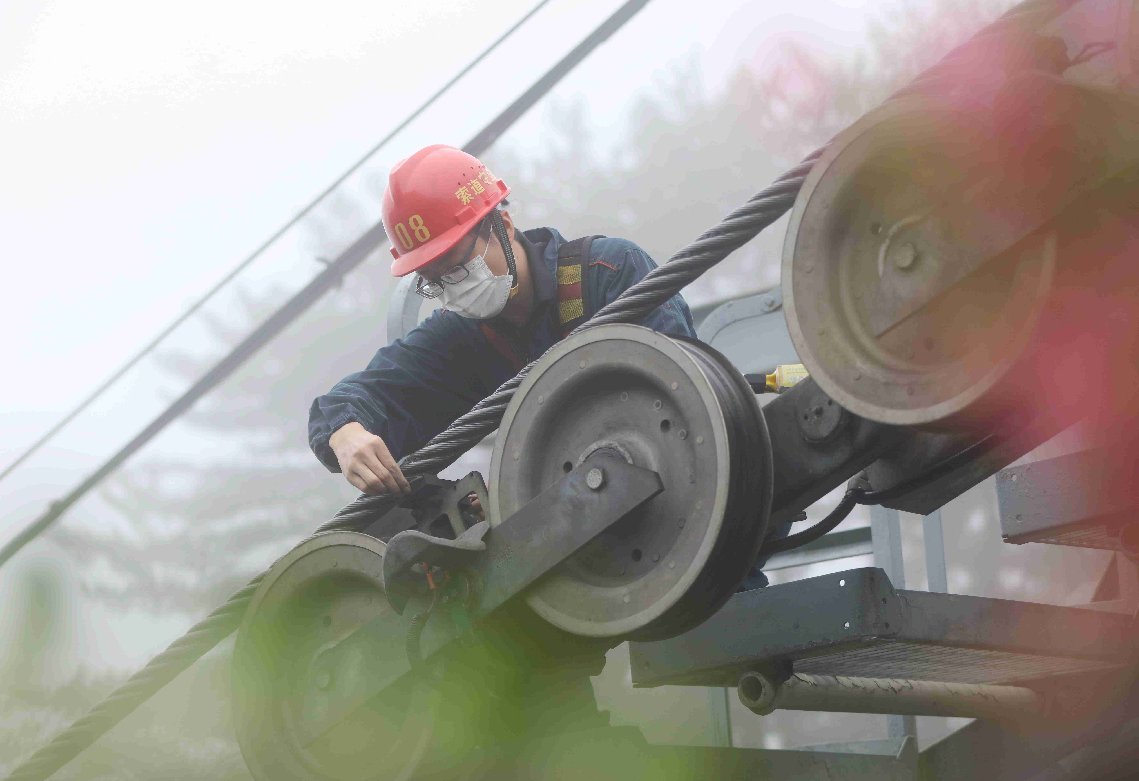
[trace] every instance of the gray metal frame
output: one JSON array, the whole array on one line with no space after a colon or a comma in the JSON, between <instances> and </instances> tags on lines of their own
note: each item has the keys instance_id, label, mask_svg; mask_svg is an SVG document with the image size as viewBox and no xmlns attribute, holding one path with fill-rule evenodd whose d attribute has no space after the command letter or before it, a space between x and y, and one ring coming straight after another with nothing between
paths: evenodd
<instances>
[{"instance_id":1,"label":"gray metal frame","mask_svg":"<svg viewBox=\"0 0 1139 781\"><path fill-rule=\"evenodd\" d=\"M781 364L795 363L799 360L786 325L782 310L782 291L778 287L716 306L701 321L696 333L700 339L727 356L740 371L746 373L765 371ZM898 511L876 506L871 512L871 528L838 529L803 547L772 556L764 566L765 571L774 571L873 553L875 564L883 568L896 585L904 587L904 567L900 535L900 523ZM948 588L940 510L923 518L923 541L930 590L947 594ZM724 745L731 746L730 709L727 704L731 695L727 689L712 689L709 693L709 703L714 735ZM916 722L912 716L889 716L886 729L891 739L917 735Z\"/></svg>"},{"instance_id":2,"label":"gray metal frame","mask_svg":"<svg viewBox=\"0 0 1139 781\"><path fill-rule=\"evenodd\" d=\"M997 493L1002 534L1006 542L1015 543L1039 542L1122 551L1121 532L1129 525L1139 523L1139 499L1119 483L1127 478L1120 475L1117 467L1119 456L1106 449L1096 448L1004 469L997 476Z\"/></svg>"},{"instance_id":3,"label":"gray metal frame","mask_svg":"<svg viewBox=\"0 0 1139 781\"><path fill-rule=\"evenodd\" d=\"M693 631L667 641L631 644L632 678L635 686L682 685L713 686L734 685L743 672L792 664L797 672L825 675L940 681L980 684L1010 684L1052 675L1112 669L1132 662L1131 616L1112 612L977 597L895 589L881 568L861 568L737 594L711 619Z\"/></svg>"}]
</instances>

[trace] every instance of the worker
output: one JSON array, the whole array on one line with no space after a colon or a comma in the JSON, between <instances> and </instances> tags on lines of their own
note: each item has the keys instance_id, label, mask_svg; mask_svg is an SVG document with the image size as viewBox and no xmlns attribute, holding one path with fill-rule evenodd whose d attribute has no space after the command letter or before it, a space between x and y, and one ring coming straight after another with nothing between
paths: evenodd
<instances>
[{"instance_id":1,"label":"worker","mask_svg":"<svg viewBox=\"0 0 1139 781\"><path fill-rule=\"evenodd\" d=\"M405 337L381 348L363 371L349 375L312 403L309 422L310 445L320 461L364 493L404 494L411 489L398 464L605 305L611 302L656 267L652 259L635 243L621 238L591 237L569 241L553 228L519 229L505 206L510 189L476 158L450 146L434 145L422 149L392 168L382 206L382 221L391 242L394 276L416 275L415 292L442 306ZM597 709L588 678L602 669L610 640L572 636L541 620L519 603L502 607L482 624L482 657L454 660L451 667L475 664L474 680L498 680L517 722L507 727L509 733L531 732L553 715L563 728L599 727L606 721ZM695 337L690 309L677 293L639 322L665 335ZM545 692L537 701L526 692ZM553 711L541 704L558 702Z\"/></svg>"},{"instance_id":2,"label":"worker","mask_svg":"<svg viewBox=\"0 0 1139 781\"><path fill-rule=\"evenodd\" d=\"M364 493L406 493L410 487L397 462L419 448L604 305L609 303L656 266L651 258L631 240L599 237L569 242L554 228L518 229L504 203L510 189L473 156L447 145L430 145L392 168L381 216L391 243L394 276L417 275L416 292L442 306L406 337L380 349L364 370L348 376L311 404L309 423L310 444L319 461ZM667 335L695 337L690 309L678 293L644 318L641 324Z\"/></svg>"},{"instance_id":3,"label":"worker","mask_svg":"<svg viewBox=\"0 0 1139 781\"><path fill-rule=\"evenodd\" d=\"M392 168L382 206L382 221L390 239L394 276L416 275L415 291L442 306L409 334L380 349L364 370L347 376L310 405L309 442L319 460L362 492L404 494L411 489L397 461L418 449L602 307L612 301L656 266L637 244L621 238L591 237L569 241L554 228L519 229L505 205L510 189L476 158L452 146L432 145L418 151ZM579 728L602 725L588 677L601 671L609 643L570 635L537 618L521 604L503 607L482 624L483 652L500 663L479 662L478 679L500 678L518 721L507 732L531 731L549 715ZM640 324L672 336L695 337L690 309L677 294L642 319ZM560 703L552 715L541 702ZM527 692L546 692L537 703ZM474 663L467 657L451 665Z\"/></svg>"}]
</instances>

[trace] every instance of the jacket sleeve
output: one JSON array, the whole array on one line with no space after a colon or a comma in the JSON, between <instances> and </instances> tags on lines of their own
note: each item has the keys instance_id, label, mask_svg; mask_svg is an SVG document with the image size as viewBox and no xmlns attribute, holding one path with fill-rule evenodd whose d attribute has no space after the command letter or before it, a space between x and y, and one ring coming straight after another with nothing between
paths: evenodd
<instances>
[{"instance_id":1,"label":"jacket sleeve","mask_svg":"<svg viewBox=\"0 0 1139 781\"><path fill-rule=\"evenodd\" d=\"M631 286L646 276L657 264L636 244L622 240L602 240L594 241L594 247L601 245L593 254L589 270L591 277L595 275L600 294L596 298L597 310L610 303ZM640 324L659 332L671 335L696 338L695 330L690 309L680 294L676 294L641 320Z\"/></svg>"},{"instance_id":2,"label":"jacket sleeve","mask_svg":"<svg viewBox=\"0 0 1139 781\"><path fill-rule=\"evenodd\" d=\"M472 342L472 332L458 323L456 315L437 312L405 338L380 349L364 370L345 377L326 394L315 399L309 411L309 443L315 455L331 472L341 471L328 442L330 435L348 422L358 422L368 431L381 437L396 460L419 448L487 394L474 357L481 351Z\"/></svg>"}]
</instances>

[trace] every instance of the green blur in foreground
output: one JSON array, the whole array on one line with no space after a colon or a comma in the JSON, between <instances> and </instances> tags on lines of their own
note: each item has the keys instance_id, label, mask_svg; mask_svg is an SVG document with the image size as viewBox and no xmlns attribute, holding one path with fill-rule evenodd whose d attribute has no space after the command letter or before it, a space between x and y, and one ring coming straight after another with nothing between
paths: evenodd
<instances>
[{"instance_id":1,"label":"green blur in foreground","mask_svg":"<svg viewBox=\"0 0 1139 781\"><path fill-rule=\"evenodd\" d=\"M61 644L70 645L74 627L69 619L70 602L60 576L49 568L38 564L18 574L0 613L0 751L0 778L15 768L19 761L34 752L107 696L126 676L76 674L60 683L58 671L52 669ZM64 780L196 779L243 780L250 779L238 752L229 715L229 644L216 653L206 656L169 687L51 778Z\"/></svg>"}]
</instances>

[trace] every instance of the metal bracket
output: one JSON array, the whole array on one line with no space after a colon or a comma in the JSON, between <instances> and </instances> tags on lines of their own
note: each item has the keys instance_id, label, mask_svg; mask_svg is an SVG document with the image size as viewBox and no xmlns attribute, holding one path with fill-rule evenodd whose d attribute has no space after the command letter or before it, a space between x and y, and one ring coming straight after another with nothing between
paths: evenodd
<instances>
[{"instance_id":1,"label":"metal bracket","mask_svg":"<svg viewBox=\"0 0 1139 781\"><path fill-rule=\"evenodd\" d=\"M393 538L399 559L383 576L397 583L419 554L462 564L476 587L470 618L481 619L526 588L596 536L664 489L658 473L632 465L606 451L598 451L499 525L488 531L475 525L462 537L462 543L406 532ZM311 742L412 669L402 649L405 637L393 634L382 622L371 621L315 658L313 666L331 672L324 690L306 692L302 709L302 741ZM463 632L452 621L431 621L424 627L419 646L425 659L444 648ZM424 598L403 589L402 609L410 603L418 607ZM374 662L378 658L386 659L382 667ZM599 482L595 474L599 469L603 476Z\"/></svg>"},{"instance_id":2,"label":"metal bracket","mask_svg":"<svg viewBox=\"0 0 1139 781\"><path fill-rule=\"evenodd\" d=\"M487 549L483 539L490 527L489 521L481 521L452 540L425 534L416 530L403 531L391 539L384 554L382 570L382 583L389 602L394 610L401 615L409 598L417 591L422 578L413 573L412 567L420 563L448 570L472 566L479 554Z\"/></svg>"},{"instance_id":3,"label":"metal bracket","mask_svg":"<svg viewBox=\"0 0 1139 781\"><path fill-rule=\"evenodd\" d=\"M1008 468L998 473L996 483L1002 534L1005 541L1016 544L1037 542L1124 551L1126 539L1124 532L1135 523L1139 500L1131 485L1134 467L1127 458L1127 454L1107 448L1096 448Z\"/></svg>"},{"instance_id":4,"label":"metal bracket","mask_svg":"<svg viewBox=\"0 0 1139 781\"><path fill-rule=\"evenodd\" d=\"M482 475L477 472L472 472L456 482L435 477L417 477L412 479L413 493L398 499L374 522L361 532L387 542L403 531L415 529L428 536L456 538L478 522L477 518L464 510L464 499L473 493L484 507L488 507L488 494Z\"/></svg>"}]
</instances>

